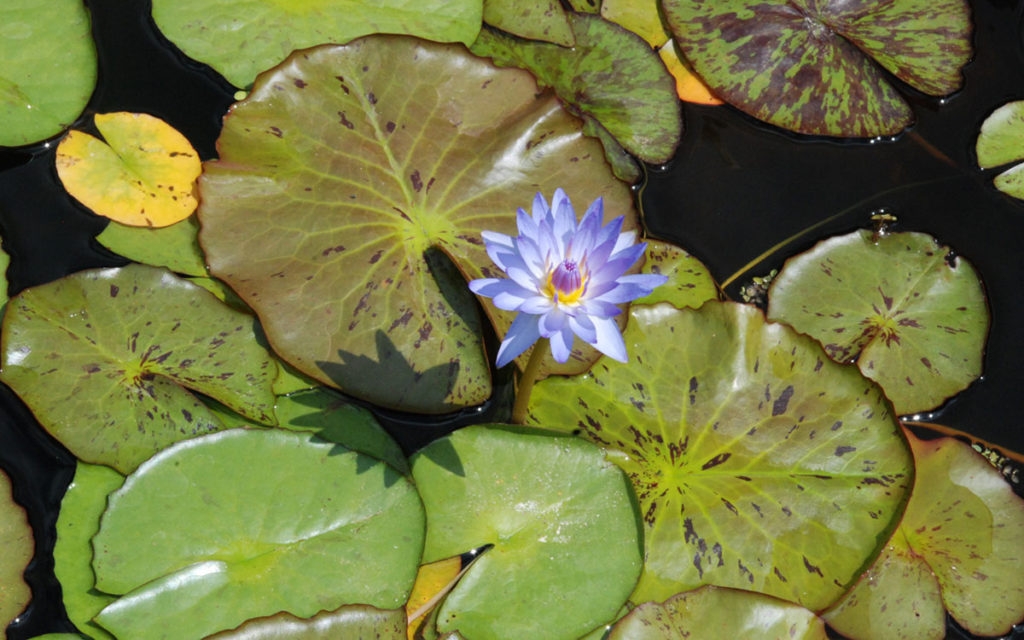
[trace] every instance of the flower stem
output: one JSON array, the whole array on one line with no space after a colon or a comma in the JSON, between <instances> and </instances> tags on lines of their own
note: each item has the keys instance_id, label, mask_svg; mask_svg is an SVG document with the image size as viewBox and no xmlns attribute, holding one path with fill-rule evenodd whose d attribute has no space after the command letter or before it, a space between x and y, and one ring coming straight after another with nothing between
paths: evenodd
<instances>
[{"instance_id":1,"label":"flower stem","mask_svg":"<svg viewBox=\"0 0 1024 640\"><path fill-rule=\"evenodd\" d=\"M511 421L515 424L525 424L525 420L528 402L534 385L538 378L541 364L550 351L548 339L542 338L536 343L526 366L519 380Z\"/></svg>"}]
</instances>

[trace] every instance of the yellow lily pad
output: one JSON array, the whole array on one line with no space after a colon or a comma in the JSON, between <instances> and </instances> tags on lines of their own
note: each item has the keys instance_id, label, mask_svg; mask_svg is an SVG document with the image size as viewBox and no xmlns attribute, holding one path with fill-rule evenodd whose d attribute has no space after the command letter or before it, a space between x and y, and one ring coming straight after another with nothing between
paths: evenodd
<instances>
[{"instance_id":1,"label":"yellow lily pad","mask_svg":"<svg viewBox=\"0 0 1024 640\"><path fill-rule=\"evenodd\" d=\"M670 39L658 48L659 55L676 82L676 92L681 100L688 102L714 106L723 104L722 100L715 96L704 82L693 70L680 54L674 40Z\"/></svg>"},{"instance_id":2,"label":"yellow lily pad","mask_svg":"<svg viewBox=\"0 0 1024 640\"><path fill-rule=\"evenodd\" d=\"M144 227L165 227L186 219L196 208L197 202L193 194L193 186L201 171L199 156L187 139L170 125L149 114L118 112L96 115L94 122L104 141L78 130L71 131L58 146L56 158L57 172L64 186L73 197L96 213L126 225Z\"/></svg>"}]
</instances>

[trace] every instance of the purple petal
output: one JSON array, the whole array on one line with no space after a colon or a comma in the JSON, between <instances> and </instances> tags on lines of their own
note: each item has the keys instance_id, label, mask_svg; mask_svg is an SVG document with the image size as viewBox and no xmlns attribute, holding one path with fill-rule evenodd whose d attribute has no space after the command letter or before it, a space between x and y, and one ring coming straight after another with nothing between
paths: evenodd
<instances>
[{"instance_id":1,"label":"purple petal","mask_svg":"<svg viewBox=\"0 0 1024 640\"><path fill-rule=\"evenodd\" d=\"M516 288L512 291L506 290L498 293L493 297L492 302L497 308L508 311L520 311L524 303L532 293L528 292L524 296L519 292L523 289L508 281Z\"/></svg>"},{"instance_id":2,"label":"purple petal","mask_svg":"<svg viewBox=\"0 0 1024 640\"><path fill-rule=\"evenodd\" d=\"M552 214L553 222L552 229L555 237L560 243L561 252L564 256L565 249L575 232L577 223L576 217L570 200L563 190L560 188L556 190L552 200Z\"/></svg>"},{"instance_id":3,"label":"purple petal","mask_svg":"<svg viewBox=\"0 0 1024 640\"><path fill-rule=\"evenodd\" d=\"M539 291L537 280L522 263L520 258L518 266L511 266L505 270L510 279L511 279L524 288L535 293Z\"/></svg>"},{"instance_id":4,"label":"purple petal","mask_svg":"<svg viewBox=\"0 0 1024 640\"><path fill-rule=\"evenodd\" d=\"M542 255L536 242L532 237L520 236L516 240L516 247L520 254L523 262L537 280L546 277L545 267L547 263L546 256Z\"/></svg>"},{"instance_id":5,"label":"purple petal","mask_svg":"<svg viewBox=\"0 0 1024 640\"><path fill-rule=\"evenodd\" d=\"M617 286L607 293L593 297L597 300L619 304L631 301L649 294L657 287L668 281L667 276L656 274L634 274L620 277L617 281Z\"/></svg>"},{"instance_id":6,"label":"purple petal","mask_svg":"<svg viewBox=\"0 0 1024 640\"><path fill-rule=\"evenodd\" d=\"M568 323L571 330L585 342L592 344L596 341L597 337L595 325L586 314L578 314L577 316L568 316Z\"/></svg>"},{"instance_id":7,"label":"purple petal","mask_svg":"<svg viewBox=\"0 0 1024 640\"><path fill-rule=\"evenodd\" d=\"M571 349L574 339L574 335L570 328L566 325L561 331L557 332L550 337L550 343L552 355L557 362L562 363L567 361L571 353Z\"/></svg>"},{"instance_id":8,"label":"purple petal","mask_svg":"<svg viewBox=\"0 0 1024 640\"><path fill-rule=\"evenodd\" d=\"M522 314L517 315L505 336L499 348L496 360L497 367L501 368L516 358L539 339L537 316Z\"/></svg>"},{"instance_id":9,"label":"purple petal","mask_svg":"<svg viewBox=\"0 0 1024 640\"><path fill-rule=\"evenodd\" d=\"M537 315L546 314L553 310L554 306L553 302L545 296L538 295L534 295L525 299L518 309L520 312Z\"/></svg>"},{"instance_id":10,"label":"purple petal","mask_svg":"<svg viewBox=\"0 0 1024 640\"><path fill-rule=\"evenodd\" d=\"M630 268L635 264L643 254L646 248L646 243L642 243L622 250L612 255L611 259L606 262L605 265L596 271L591 273L591 278L599 283L611 280L617 280Z\"/></svg>"},{"instance_id":11,"label":"purple petal","mask_svg":"<svg viewBox=\"0 0 1024 640\"><path fill-rule=\"evenodd\" d=\"M510 281L506 279L489 278L471 280L467 285L473 293L487 297L492 297L506 290L507 285Z\"/></svg>"},{"instance_id":12,"label":"purple petal","mask_svg":"<svg viewBox=\"0 0 1024 640\"><path fill-rule=\"evenodd\" d=\"M542 220L548 218L550 211L547 201L543 197L542 193L538 192L535 196L532 206L532 214L534 222L539 225Z\"/></svg>"},{"instance_id":13,"label":"purple petal","mask_svg":"<svg viewBox=\"0 0 1024 640\"><path fill-rule=\"evenodd\" d=\"M620 231L624 220L624 216L618 216L602 228L595 241L595 247L588 255L588 263L592 269L598 269L606 262L613 251L620 235Z\"/></svg>"},{"instance_id":14,"label":"purple petal","mask_svg":"<svg viewBox=\"0 0 1024 640\"><path fill-rule=\"evenodd\" d=\"M637 239L636 232L632 230L620 233L616 241L612 254L614 254L632 245L636 244Z\"/></svg>"},{"instance_id":15,"label":"purple petal","mask_svg":"<svg viewBox=\"0 0 1024 640\"><path fill-rule=\"evenodd\" d=\"M601 228L600 206L595 210L593 205L581 221L575 235L571 240L567 258L580 263L585 255L589 263L589 255L593 250Z\"/></svg>"},{"instance_id":16,"label":"purple petal","mask_svg":"<svg viewBox=\"0 0 1024 640\"><path fill-rule=\"evenodd\" d=\"M615 304L598 299L589 299L584 301L580 305L588 316L594 321L598 318L606 318L613 317L621 313L622 310Z\"/></svg>"},{"instance_id":17,"label":"purple petal","mask_svg":"<svg viewBox=\"0 0 1024 640\"><path fill-rule=\"evenodd\" d=\"M610 318L593 318L594 323L597 335L597 339L593 344L594 347L606 355L620 362L628 362L628 356L623 338L615 321Z\"/></svg>"},{"instance_id":18,"label":"purple petal","mask_svg":"<svg viewBox=\"0 0 1024 640\"><path fill-rule=\"evenodd\" d=\"M554 334L562 330L567 325L566 321L567 317L565 313L554 307L550 312L539 317L538 326L541 337L549 338Z\"/></svg>"},{"instance_id":19,"label":"purple petal","mask_svg":"<svg viewBox=\"0 0 1024 640\"><path fill-rule=\"evenodd\" d=\"M517 214L517 228L520 236L535 237L537 233L537 222L534 221L524 209L518 207Z\"/></svg>"}]
</instances>

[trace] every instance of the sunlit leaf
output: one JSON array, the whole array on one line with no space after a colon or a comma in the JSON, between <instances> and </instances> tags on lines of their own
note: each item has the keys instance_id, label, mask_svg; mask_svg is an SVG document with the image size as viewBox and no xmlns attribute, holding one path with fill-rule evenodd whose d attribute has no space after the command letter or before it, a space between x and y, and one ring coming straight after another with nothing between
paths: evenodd
<instances>
[{"instance_id":1,"label":"sunlit leaf","mask_svg":"<svg viewBox=\"0 0 1024 640\"><path fill-rule=\"evenodd\" d=\"M471 48L474 53L494 59L498 65L528 68L542 85L552 87L562 99L583 113L593 117L628 151L642 160L652 163L666 162L674 153L682 131L681 114L672 79L651 48L638 36L598 16L571 14L570 21L577 44L571 49L546 43L524 41L484 30Z\"/></svg>"},{"instance_id":2,"label":"sunlit leaf","mask_svg":"<svg viewBox=\"0 0 1024 640\"><path fill-rule=\"evenodd\" d=\"M482 547L460 555L442 559L420 566L412 592L405 608L408 621L407 635L409 640L437 635L432 629L436 616L436 608L454 587L473 561L490 547Z\"/></svg>"},{"instance_id":3,"label":"sunlit leaf","mask_svg":"<svg viewBox=\"0 0 1024 640\"><path fill-rule=\"evenodd\" d=\"M714 95L705 83L699 78L686 61L680 56L674 40L669 40L657 50L659 55L676 82L676 92L680 99L689 102L708 105L720 105L724 102Z\"/></svg>"},{"instance_id":4,"label":"sunlit leaf","mask_svg":"<svg viewBox=\"0 0 1024 640\"><path fill-rule=\"evenodd\" d=\"M413 475L426 507L428 522L424 561L430 562L490 543L495 546L478 558L444 602L437 617L437 628L442 633L456 629L471 639L534 637L541 628L544 638L574 640L612 617L625 600L640 570L640 538L627 480L616 467L606 461L600 449L578 438L520 428L489 426L463 428L425 447L412 458Z\"/></svg>"},{"instance_id":5,"label":"sunlit leaf","mask_svg":"<svg viewBox=\"0 0 1024 640\"><path fill-rule=\"evenodd\" d=\"M234 429L183 442L159 453L139 467L111 497L93 544L98 590L125 595L104 609L95 620L117 636L141 640L164 637L170 628L175 638L198 638L236 627L246 620L283 611L304 619L355 602L386 609L401 608L411 588L422 549L424 520L422 506L411 484L390 466L304 434L275 430Z\"/></svg>"},{"instance_id":6,"label":"sunlit leaf","mask_svg":"<svg viewBox=\"0 0 1024 640\"><path fill-rule=\"evenodd\" d=\"M600 12L601 17L635 33L645 40L653 48L658 48L667 42L670 38L661 18L658 0L605 0L601 3Z\"/></svg>"},{"instance_id":7,"label":"sunlit leaf","mask_svg":"<svg viewBox=\"0 0 1024 640\"><path fill-rule=\"evenodd\" d=\"M35 0L7 0L0 5L0 58L3 62L3 69L0 73L0 146L21 146L51 137L71 125L85 107L96 85L97 75L96 49L92 39L89 12L81 0L56 0L42 4Z\"/></svg>"},{"instance_id":8,"label":"sunlit leaf","mask_svg":"<svg viewBox=\"0 0 1024 640\"><path fill-rule=\"evenodd\" d=\"M25 608L31 597L30 589L23 579L23 573L34 553L34 539L24 509L13 500L10 480L4 472L0 469L0 547L3 551L0 555L0 628L4 628Z\"/></svg>"},{"instance_id":9,"label":"sunlit leaf","mask_svg":"<svg viewBox=\"0 0 1024 640\"><path fill-rule=\"evenodd\" d=\"M376 33L409 34L432 40L470 44L480 30L483 9L481 0L308 0L153 0L153 19L163 34L189 56L210 65L235 86L244 87L251 85L257 74L277 64L293 51L325 43L344 43L361 36Z\"/></svg>"},{"instance_id":10,"label":"sunlit leaf","mask_svg":"<svg viewBox=\"0 0 1024 640\"><path fill-rule=\"evenodd\" d=\"M855 638L901 637L943 637L944 629L941 619L942 604L961 625L976 635L993 636L1009 633L1014 624L1024 619L1024 552L1019 535L1024 528L1024 500L1017 496L997 471L971 447L950 437L924 441L908 433L917 466L916 486L888 550L828 616L831 625ZM907 615L907 605L916 602L911 611L929 614L927 624ZM897 635L907 628L908 636Z\"/></svg>"},{"instance_id":11,"label":"sunlit leaf","mask_svg":"<svg viewBox=\"0 0 1024 640\"><path fill-rule=\"evenodd\" d=\"M179 274L203 277L207 275L204 256L197 242L198 223L194 215L186 219L166 227L156 228L130 226L111 221L95 239L106 248L132 261L159 267L165 267Z\"/></svg>"},{"instance_id":12,"label":"sunlit leaf","mask_svg":"<svg viewBox=\"0 0 1024 640\"><path fill-rule=\"evenodd\" d=\"M647 258L642 271L648 273L662 274L668 277L668 282L658 287L649 295L636 299L632 304L655 304L661 302L667 302L678 308L689 307L698 308L706 301L719 298L718 289L710 273L702 263L684 250L668 242L649 240L646 254Z\"/></svg>"},{"instance_id":13,"label":"sunlit leaf","mask_svg":"<svg viewBox=\"0 0 1024 640\"><path fill-rule=\"evenodd\" d=\"M796 0L715 0L663 0L665 15L683 53L714 94L759 119L800 133L862 137L896 134L912 122L912 111L886 78L879 64L918 90L934 95L949 94L962 84L960 69L971 57L969 9L966 0L906 0L855 2Z\"/></svg>"},{"instance_id":14,"label":"sunlit leaf","mask_svg":"<svg viewBox=\"0 0 1024 640\"><path fill-rule=\"evenodd\" d=\"M229 309L202 289L166 271L141 265L85 271L24 291L9 302L3 324L2 379L26 402L42 425L83 461L106 464L126 474L157 451L182 439L219 429L219 422L188 389L214 397L257 423L274 424L271 384L277 372L271 356L256 341L251 316Z\"/></svg>"},{"instance_id":15,"label":"sunlit leaf","mask_svg":"<svg viewBox=\"0 0 1024 640\"><path fill-rule=\"evenodd\" d=\"M108 467L77 462L74 480L69 486L61 503L57 525L57 537L53 552L55 574L60 584L65 608L71 622L97 640L109 640L114 638L91 619L115 599L115 597L95 590L95 575L92 568L92 552L91 539L99 529L100 518L107 505L107 496L122 485L125 477Z\"/></svg>"},{"instance_id":16,"label":"sunlit leaf","mask_svg":"<svg viewBox=\"0 0 1024 640\"><path fill-rule=\"evenodd\" d=\"M907 414L934 408L975 380L981 373L982 356L989 325L989 313L979 276L967 260L953 255L948 247L941 246L930 236L918 233L897 233L878 236L863 230L824 240L807 252L789 260L773 282L769 294L768 318L791 324L794 328L819 340L831 358L842 363L855 360L864 375L878 382L892 401L898 414Z\"/></svg>"},{"instance_id":17,"label":"sunlit leaf","mask_svg":"<svg viewBox=\"0 0 1024 640\"><path fill-rule=\"evenodd\" d=\"M601 0L568 0L568 5L575 11L585 13L596 14L600 12L601 4Z\"/></svg>"},{"instance_id":18,"label":"sunlit leaf","mask_svg":"<svg viewBox=\"0 0 1024 640\"><path fill-rule=\"evenodd\" d=\"M827 638L824 622L812 612L798 605L762 594L712 586L705 586L693 591L684 592L670 598L663 603L649 602L639 605L615 625L607 640L666 640L678 638L756 638L760 640L823 640Z\"/></svg>"},{"instance_id":19,"label":"sunlit leaf","mask_svg":"<svg viewBox=\"0 0 1024 640\"><path fill-rule=\"evenodd\" d=\"M66 190L77 200L96 213L126 225L151 227L165 227L185 219L195 210L197 202L191 191L202 167L198 155L185 137L160 119L146 114L118 112L95 115L94 122L104 140L73 129L59 144L56 155L57 172Z\"/></svg>"},{"instance_id":20,"label":"sunlit leaf","mask_svg":"<svg viewBox=\"0 0 1024 640\"><path fill-rule=\"evenodd\" d=\"M299 618L287 613L249 620L236 629L225 631L209 636L207 640L342 640L346 639L363 640L406 640L405 613L403 609L382 610L366 605L347 605L335 611L323 612L309 618Z\"/></svg>"},{"instance_id":21,"label":"sunlit leaf","mask_svg":"<svg viewBox=\"0 0 1024 640\"><path fill-rule=\"evenodd\" d=\"M227 281L257 312L273 348L301 372L370 402L410 411L437 413L482 402L491 395L489 366L482 349L475 301L464 279L498 275L479 237L484 229L515 235L515 208L529 206L538 190L549 199L558 186L575 198L604 198L608 218L626 215L626 228L636 228L636 219L628 188L611 175L597 142L581 135L581 122L563 110L554 95L540 94L529 73L497 68L454 45L440 45L397 36L371 36L344 46L327 46L297 53L286 64L261 76L251 94L228 114L219 142L220 160L207 163L201 181L200 238L213 273ZM500 312L488 303L484 306L502 334L512 322L512 313ZM577 371L588 367L590 361L569 361ZM440 252L456 261L460 275Z\"/></svg>"},{"instance_id":22,"label":"sunlit leaf","mask_svg":"<svg viewBox=\"0 0 1024 640\"><path fill-rule=\"evenodd\" d=\"M530 398L529 422L575 432L606 447L609 457L628 473L637 492L645 527L646 566L631 601L662 600L705 583L759 591L818 609L840 596L894 525L913 474L909 451L881 390L852 367L833 364L814 341L781 324L766 323L762 314L752 306L708 301L699 310L677 310L666 304L633 307L624 337L632 361L624 365L603 357L585 376L548 379L537 384Z\"/></svg>"},{"instance_id":23,"label":"sunlit leaf","mask_svg":"<svg viewBox=\"0 0 1024 640\"><path fill-rule=\"evenodd\" d=\"M983 123L976 144L976 150L979 166L986 169L1024 160L1024 100L1006 103L990 114ZM1024 164L1017 164L997 176L994 182L998 189L1013 197L1024 199Z\"/></svg>"},{"instance_id":24,"label":"sunlit leaf","mask_svg":"<svg viewBox=\"0 0 1024 640\"><path fill-rule=\"evenodd\" d=\"M575 45L574 36L566 13L559 0L484 0L483 17L485 22L504 31L524 38L549 42L568 47Z\"/></svg>"}]
</instances>

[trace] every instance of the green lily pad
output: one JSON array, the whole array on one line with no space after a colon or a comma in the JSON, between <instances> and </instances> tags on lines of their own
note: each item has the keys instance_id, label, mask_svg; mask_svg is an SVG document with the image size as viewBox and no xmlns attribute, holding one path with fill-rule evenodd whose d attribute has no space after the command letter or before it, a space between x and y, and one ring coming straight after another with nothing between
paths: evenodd
<instances>
[{"instance_id":1,"label":"green lily pad","mask_svg":"<svg viewBox=\"0 0 1024 640\"><path fill-rule=\"evenodd\" d=\"M157 228L131 226L112 221L95 239L106 248L132 261L159 267L164 267L181 274L200 277L206 277L207 273L204 256L198 244L197 237L199 226L195 215L170 226Z\"/></svg>"},{"instance_id":2,"label":"green lily pad","mask_svg":"<svg viewBox=\"0 0 1024 640\"><path fill-rule=\"evenodd\" d=\"M251 316L229 309L202 289L166 271L141 265L85 271L24 291L9 302L3 325L2 379L25 401L43 426L83 461L108 465L126 474L157 451L179 440L219 429L221 424L188 389L212 396L256 423L274 424L272 383L278 371L270 355L256 341Z\"/></svg>"},{"instance_id":3,"label":"green lily pad","mask_svg":"<svg viewBox=\"0 0 1024 640\"><path fill-rule=\"evenodd\" d=\"M755 637L761 640L823 640L827 638L824 622L812 612L798 605L762 594L712 586L706 586L693 591L681 593L661 603L649 602L639 605L615 625L607 640L666 640L678 638L744 638Z\"/></svg>"},{"instance_id":4,"label":"green lily pad","mask_svg":"<svg viewBox=\"0 0 1024 640\"><path fill-rule=\"evenodd\" d=\"M991 113L982 124L976 144L976 153L980 167L984 169L996 167L1011 163L1018 163L1024 159L1024 100L1008 102ZM996 176L994 183L999 190L1013 197L1024 199L1024 164L1017 164Z\"/></svg>"},{"instance_id":5,"label":"green lily pad","mask_svg":"<svg viewBox=\"0 0 1024 640\"><path fill-rule=\"evenodd\" d=\"M21 613L31 598L31 592L23 577L23 573L34 553L34 539L24 509L14 501L9 477L0 469L0 548L4 549L0 557L0 628L4 628Z\"/></svg>"},{"instance_id":6,"label":"green lily pad","mask_svg":"<svg viewBox=\"0 0 1024 640\"><path fill-rule=\"evenodd\" d=\"M513 427L477 426L459 430L425 447L412 458L413 475L424 502L428 520L424 562L433 562L491 542L495 546L477 559L448 596L437 615L437 630L442 633L456 630L475 640L535 637L542 628L544 638L574 640L615 615L633 587L640 570L640 534L628 482L616 467L606 461L600 449L578 438Z\"/></svg>"},{"instance_id":7,"label":"green lily pad","mask_svg":"<svg viewBox=\"0 0 1024 640\"><path fill-rule=\"evenodd\" d=\"M969 6L965 0L904 0L857 2L795 0L718 0L712 3L695 0L663 0L664 13L674 35L688 61L716 95L760 120L801 133L853 137L866 137L895 134L910 124L913 118L910 107L886 79L880 65L915 88L932 95L947 95L962 86L961 69L971 57Z\"/></svg>"},{"instance_id":8,"label":"green lily pad","mask_svg":"<svg viewBox=\"0 0 1024 640\"><path fill-rule=\"evenodd\" d=\"M989 324L989 313L979 276L968 261L952 255L950 248L939 246L933 237L918 233L900 233L876 236L864 230L824 240L807 252L789 260L773 282L769 294L768 318L786 323L820 341L831 358L840 362L855 361L864 375L878 382L892 401L898 415L933 409L980 376L983 352Z\"/></svg>"},{"instance_id":9,"label":"green lily pad","mask_svg":"<svg viewBox=\"0 0 1024 640\"><path fill-rule=\"evenodd\" d=\"M153 0L153 19L163 34L187 55L214 68L236 87L249 87L259 73L279 63L293 51L325 43L344 43L361 36L376 33L408 34L442 42L459 42L468 45L476 38L481 26L483 9L481 0L376 0L372 2L352 0Z\"/></svg>"},{"instance_id":10,"label":"green lily pad","mask_svg":"<svg viewBox=\"0 0 1024 640\"><path fill-rule=\"evenodd\" d=\"M940 638L945 629L943 605L960 624L974 634L985 636L1002 636L1024 617L1024 551L1020 543L1020 531L1024 529L1024 500L1017 496L995 468L967 444L950 437L924 441L907 433L917 465L915 487L902 520L886 551L855 587L826 615L830 625L855 637L924 637L930 631ZM906 616L908 604L919 616Z\"/></svg>"},{"instance_id":11,"label":"green lily pad","mask_svg":"<svg viewBox=\"0 0 1024 640\"><path fill-rule=\"evenodd\" d=\"M718 288L707 268L697 259L681 248L667 242L655 240L648 240L645 263L642 272L647 273L661 274L668 277L668 282L656 288L651 294L634 300L632 304L655 304L661 302L667 302L678 308L690 307L697 308L707 301L719 299Z\"/></svg>"},{"instance_id":12,"label":"green lily pad","mask_svg":"<svg viewBox=\"0 0 1024 640\"><path fill-rule=\"evenodd\" d=\"M327 46L299 52L281 66L261 76L250 95L228 114L219 142L220 160L207 163L201 180L200 239L212 272L229 283L258 314L273 349L303 373L369 402L409 411L437 413L478 404L491 395L489 367L483 353L475 301L464 279L497 276L480 238L481 229L515 235L515 209L528 206L538 190L549 196L561 185L571 197L604 198L608 218L626 215L625 229L637 227L629 190L610 173L597 142L580 134L581 122L564 111L552 94L540 94L528 72L498 68L455 45L443 45L397 36L371 36L343 46ZM502 334L511 325L513 314L496 310L489 302L484 305ZM572 362L581 371L594 360ZM454 259L460 275L440 252Z\"/></svg>"},{"instance_id":13,"label":"green lily pad","mask_svg":"<svg viewBox=\"0 0 1024 640\"><path fill-rule=\"evenodd\" d=\"M601 6L601 0L568 0L568 5L575 11L581 13L596 14L600 12Z\"/></svg>"},{"instance_id":14,"label":"green lily pad","mask_svg":"<svg viewBox=\"0 0 1024 640\"><path fill-rule=\"evenodd\" d=\"M91 619L104 608L115 600L115 596L97 591L95 587L95 575L92 568L92 538L99 530L100 518L107 505L107 496L123 484L125 477L108 467L77 462L74 480L69 486L62 501L56 526L57 537L53 552L55 575L60 583L64 605L70 620L78 628L85 631L96 640L112 640L112 636Z\"/></svg>"},{"instance_id":15,"label":"green lily pad","mask_svg":"<svg viewBox=\"0 0 1024 640\"><path fill-rule=\"evenodd\" d=\"M6 275L10 262L10 258L8 254L1 249L0 250L0 312L8 300L8 284Z\"/></svg>"},{"instance_id":16,"label":"green lily pad","mask_svg":"<svg viewBox=\"0 0 1024 640\"><path fill-rule=\"evenodd\" d=\"M0 9L0 58L5 62L0 73L0 146L19 146L29 144L54 136L71 125L84 109L96 85L97 77L97 62L95 46L92 39L89 12L81 0L57 0L43 4L32 0L7 0Z\"/></svg>"},{"instance_id":17,"label":"green lily pad","mask_svg":"<svg viewBox=\"0 0 1024 640\"><path fill-rule=\"evenodd\" d=\"M343 639L406 640L406 624L404 609L381 610L367 605L348 605L335 611L323 612L310 618L303 619L284 613L248 621L236 629L215 634L206 640L334 640Z\"/></svg>"},{"instance_id":18,"label":"green lily pad","mask_svg":"<svg viewBox=\"0 0 1024 640\"><path fill-rule=\"evenodd\" d=\"M524 38L553 43L571 48L576 43L569 19L559 0L483 0L483 21L504 31Z\"/></svg>"},{"instance_id":19,"label":"green lily pad","mask_svg":"<svg viewBox=\"0 0 1024 640\"><path fill-rule=\"evenodd\" d=\"M424 511L413 486L390 466L306 435L284 431L235 429L172 445L140 466L111 497L93 545L98 590L124 595L97 615L96 621L116 636L144 640L151 638L197 638L236 627L248 619L284 611L303 618L358 602L386 609L402 607L413 583L423 543Z\"/></svg>"},{"instance_id":20,"label":"green lily pad","mask_svg":"<svg viewBox=\"0 0 1024 640\"><path fill-rule=\"evenodd\" d=\"M622 364L603 357L584 377L548 379L536 384L530 399L528 422L581 434L605 447L609 457L627 472L636 490L645 526L645 567L631 601L664 600L679 592L707 584L751 590L790 600L813 610L829 605L851 584L891 530L914 475L909 451L882 391L853 368L831 362L817 343L784 325L768 323L754 306L708 301L698 310L678 310L666 304L634 306L624 337L633 362Z\"/></svg>"},{"instance_id":21,"label":"green lily pad","mask_svg":"<svg viewBox=\"0 0 1024 640\"><path fill-rule=\"evenodd\" d=\"M674 80L651 47L637 35L598 16L583 14L568 14L576 44L572 49L548 43L524 41L492 31L484 30L470 48L475 54L491 58L500 66L517 66L531 70L542 86L551 86L561 98L582 113L593 117L628 151L642 160L651 163L666 162L673 156L682 132L682 118Z\"/></svg>"}]
</instances>

